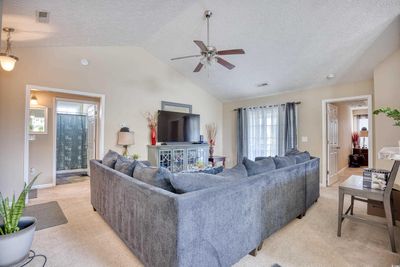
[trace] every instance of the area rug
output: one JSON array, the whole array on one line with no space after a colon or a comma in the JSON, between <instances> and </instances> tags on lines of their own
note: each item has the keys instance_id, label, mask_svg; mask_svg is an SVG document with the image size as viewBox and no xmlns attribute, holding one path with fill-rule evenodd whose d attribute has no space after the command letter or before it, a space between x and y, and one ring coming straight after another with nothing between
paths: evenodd
<instances>
[{"instance_id":1,"label":"area rug","mask_svg":"<svg viewBox=\"0 0 400 267\"><path fill-rule=\"evenodd\" d=\"M31 216L36 218L38 222L37 221L36 231L60 225L68 223L68 221L63 212L57 201L53 201L46 203L33 205L31 206L27 206L24 212L23 216Z\"/></svg>"}]
</instances>

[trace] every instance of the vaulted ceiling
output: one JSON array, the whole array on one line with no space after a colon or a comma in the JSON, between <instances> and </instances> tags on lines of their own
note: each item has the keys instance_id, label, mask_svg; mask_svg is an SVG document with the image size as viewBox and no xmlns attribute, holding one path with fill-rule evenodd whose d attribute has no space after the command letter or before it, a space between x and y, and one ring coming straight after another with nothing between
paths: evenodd
<instances>
[{"instance_id":1,"label":"vaulted ceiling","mask_svg":"<svg viewBox=\"0 0 400 267\"><path fill-rule=\"evenodd\" d=\"M372 78L374 67L390 54L400 47L400 0L394 0L254 0L250 1L236 0L204 0L200 1L170 0L70 0L3 0L3 26L11 26L17 30L14 36L15 46L94 46L127 45L141 46L221 100L230 100L260 96L292 90L368 79ZM199 50L192 40L206 40L206 24L202 13L207 9L212 9L210 43L219 49L242 48L246 51L245 55L223 57L237 67L230 71L217 64L197 73L192 72L198 62L196 58L174 61L169 60L173 57L198 54ZM36 10L45 10L50 12L50 24L40 24L35 21ZM327 80L326 75L334 73L336 78ZM256 86L265 82L270 85L263 87Z\"/></svg>"}]
</instances>

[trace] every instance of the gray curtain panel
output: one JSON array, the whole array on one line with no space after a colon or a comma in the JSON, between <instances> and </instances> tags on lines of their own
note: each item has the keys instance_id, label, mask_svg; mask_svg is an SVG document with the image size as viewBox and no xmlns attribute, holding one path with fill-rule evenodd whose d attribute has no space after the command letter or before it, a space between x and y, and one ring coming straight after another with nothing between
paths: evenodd
<instances>
[{"instance_id":1,"label":"gray curtain panel","mask_svg":"<svg viewBox=\"0 0 400 267\"><path fill-rule=\"evenodd\" d=\"M246 109L240 107L237 111L237 157L238 163L242 162L244 156L247 156L248 152L248 130L247 113Z\"/></svg>"},{"instance_id":2,"label":"gray curtain panel","mask_svg":"<svg viewBox=\"0 0 400 267\"><path fill-rule=\"evenodd\" d=\"M284 129L285 143L285 151L287 151L294 148L297 148L297 108L295 102L290 102L292 103L286 103L285 108L285 121L284 125L285 125Z\"/></svg>"},{"instance_id":3,"label":"gray curtain panel","mask_svg":"<svg viewBox=\"0 0 400 267\"><path fill-rule=\"evenodd\" d=\"M57 114L57 149L56 153L57 157L57 171L64 170L83 169L87 169L87 116L85 115L61 114Z\"/></svg>"}]
</instances>

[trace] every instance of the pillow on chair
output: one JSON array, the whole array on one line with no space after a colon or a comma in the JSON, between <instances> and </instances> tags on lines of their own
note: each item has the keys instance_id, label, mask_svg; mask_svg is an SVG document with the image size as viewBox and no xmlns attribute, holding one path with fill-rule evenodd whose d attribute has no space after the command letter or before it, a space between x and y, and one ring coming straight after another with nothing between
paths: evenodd
<instances>
[{"instance_id":1,"label":"pillow on chair","mask_svg":"<svg viewBox=\"0 0 400 267\"><path fill-rule=\"evenodd\" d=\"M251 176L277 169L274 161L272 157L268 157L257 161L253 161L249 159L246 157L244 157L243 162L248 174L248 176Z\"/></svg>"},{"instance_id":2,"label":"pillow on chair","mask_svg":"<svg viewBox=\"0 0 400 267\"><path fill-rule=\"evenodd\" d=\"M159 187L171 192L174 192L173 188L171 185L170 180L172 176L172 174L168 169L161 167L160 168L156 167L149 167L144 164L140 162L138 162L135 167L133 173L133 177L146 183L152 185Z\"/></svg>"},{"instance_id":3,"label":"pillow on chair","mask_svg":"<svg viewBox=\"0 0 400 267\"><path fill-rule=\"evenodd\" d=\"M128 159L120 155L118 155L117 160L115 164L115 170L125 174L132 177L134 169L137 163L137 161L135 160Z\"/></svg>"}]
</instances>

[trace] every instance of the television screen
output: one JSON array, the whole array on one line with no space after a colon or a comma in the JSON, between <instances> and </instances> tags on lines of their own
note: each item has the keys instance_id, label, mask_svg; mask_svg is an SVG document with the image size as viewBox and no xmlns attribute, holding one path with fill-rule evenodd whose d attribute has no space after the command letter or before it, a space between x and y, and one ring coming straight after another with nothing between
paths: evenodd
<instances>
[{"instance_id":1,"label":"television screen","mask_svg":"<svg viewBox=\"0 0 400 267\"><path fill-rule=\"evenodd\" d=\"M158 122L158 127L157 132L158 142L198 142L200 138L200 115L196 114L183 113L167 111L159 111Z\"/></svg>"}]
</instances>

